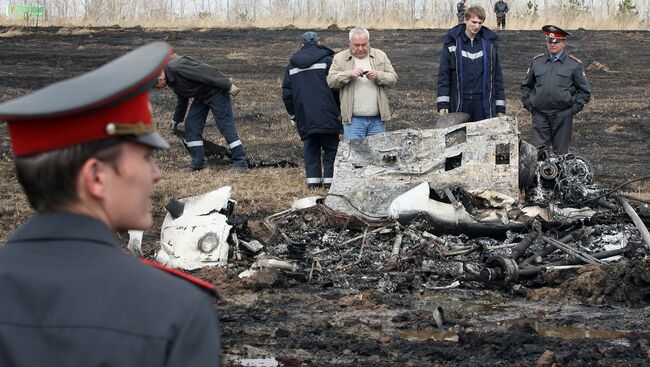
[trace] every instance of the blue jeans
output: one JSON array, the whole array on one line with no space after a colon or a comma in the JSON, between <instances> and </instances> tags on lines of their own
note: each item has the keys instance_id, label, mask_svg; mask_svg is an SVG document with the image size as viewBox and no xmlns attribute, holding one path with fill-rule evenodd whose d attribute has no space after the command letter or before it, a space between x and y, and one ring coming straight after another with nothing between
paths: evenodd
<instances>
[{"instance_id":1,"label":"blue jeans","mask_svg":"<svg viewBox=\"0 0 650 367\"><path fill-rule=\"evenodd\" d=\"M195 98L191 104L185 122L185 136L188 146L188 150L192 159L191 168L202 168L204 164L203 132L208 114L211 111L215 120L218 130L225 139L232 154L233 166L247 166L246 161L246 155L236 130L235 123L232 111L232 106L230 96L227 92L221 92L216 95L206 104Z\"/></svg>"},{"instance_id":2,"label":"blue jeans","mask_svg":"<svg viewBox=\"0 0 650 367\"><path fill-rule=\"evenodd\" d=\"M380 116L352 116L350 124L343 124L344 136L344 140L348 141L354 139L358 139L373 135L379 134L385 132L385 123L381 120Z\"/></svg>"}]
</instances>

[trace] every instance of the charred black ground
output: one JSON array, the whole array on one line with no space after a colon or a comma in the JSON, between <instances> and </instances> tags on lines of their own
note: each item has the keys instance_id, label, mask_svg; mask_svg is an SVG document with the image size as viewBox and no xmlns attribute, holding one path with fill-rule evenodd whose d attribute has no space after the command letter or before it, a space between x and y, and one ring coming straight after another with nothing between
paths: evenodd
<instances>
[{"instance_id":1,"label":"charred black ground","mask_svg":"<svg viewBox=\"0 0 650 367\"><path fill-rule=\"evenodd\" d=\"M298 259L302 271L290 272L264 268L251 278L241 280L236 276L251 265L252 258L246 255L223 269L203 269L193 274L216 284L225 300L219 303L225 360L230 366L245 358L276 360L287 366L490 365L647 365L650 355L650 266L637 233L623 214L613 213L608 223L587 223L593 236L629 234L627 259L610 266L593 265L577 270L545 273L516 284L482 283L459 272L463 263L479 262L487 248L520 241L526 233L510 233L503 239L439 235L445 243L481 248L464 258L449 260L434 249L404 238L405 254L396 264L390 260L395 228L367 236L367 241L334 246L363 233L363 227L335 225L324 212L313 209L286 214L273 220L289 238L269 233L266 251L273 256ZM238 124L264 135L272 122L286 119L280 99L280 82L288 57L296 50L302 30L282 29L155 31L138 28L101 28L82 33L54 27L24 30L22 35L0 38L2 52L0 101L92 69L143 43L164 39L180 52L219 66L255 97L238 102ZM576 30L567 50L583 60L594 95L591 104L575 119L573 151L594 164L596 184L607 187L650 174L650 128L647 122L650 74L645 61L650 39L648 32L624 31L591 31ZM371 44L387 52L400 78L390 96L396 119L389 128L432 128L435 120L435 82L442 30L371 30ZM519 101L519 84L533 56L544 51L544 39L539 31L501 31L501 58L506 80L508 113L517 115L523 138L527 137L530 121ZM260 161L301 163L301 146L250 140L247 150ZM272 213L241 213L235 220L241 238L264 237L264 226L254 220ZM346 30L319 30L320 39L331 48L346 48ZM154 109L172 110L174 100L153 94ZM11 160L6 137L0 147L1 159ZM16 227L5 211L0 217L3 228ZM153 255L155 238L148 237L144 255ZM640 181L628 188L647 190L647 182ZM412 231L433 231L421 222ZM438 289L459 280L458 288Z\"/></svg>"}]
</instances>

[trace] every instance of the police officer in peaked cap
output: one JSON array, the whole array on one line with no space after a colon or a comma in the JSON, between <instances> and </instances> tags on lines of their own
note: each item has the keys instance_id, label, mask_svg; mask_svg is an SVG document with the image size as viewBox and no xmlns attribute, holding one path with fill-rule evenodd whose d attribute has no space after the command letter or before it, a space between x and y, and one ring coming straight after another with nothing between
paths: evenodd
<instances>
[{"instance_id":1,"label":"police officer in peaked cap","mask_svg":"<svg viewBox=\"0 0 650 367\"><path fill-rule=\"evenodd\" d=\"M523 106L532 114L532 144L538 147L552 147L556 154L568 154L572 132L573 116L582 110L589 101L591 93L582 62L577 58L571 55L565 50L567 37L572 34L556 26L546 24L542 29L545 33L547 51L534 57L527 72L521 84Z\"/></svg>"},{"instance_id":2,"label":"police officer in peaked cap","mask_svg":"<svg viewBox=\"0 0 650 367\"><path fill-rule=\"evenodd\" d=\"M148 94L171 54L171 48L165 42L155 42L139 48L89 73L53 84L30 94L0 104L0 121L7 122L14 156L17 178L36 214L20 227L0 250L0 366L217 366L220 362L219 332L214 304L214 287L208 283L132 257L123 252L115 231L149 228L152 224L150 195L154 184L161 179L160 172L152 157L152 150L168 148L168 144L154 129Z\"/></svg>"}]
</instances>

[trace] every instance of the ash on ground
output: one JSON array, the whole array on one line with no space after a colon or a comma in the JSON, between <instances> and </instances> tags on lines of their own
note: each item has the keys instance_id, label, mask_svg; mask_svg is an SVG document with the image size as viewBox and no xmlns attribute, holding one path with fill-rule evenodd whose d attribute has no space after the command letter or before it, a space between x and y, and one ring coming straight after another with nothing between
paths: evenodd
<instances>
[{"instance_id":1,"label":"ash on ground","mask_svg":"<svg viewBox=\"0 0 650 367\"><path fill-rule=\"evenodd\" d=\"M254 259L275 259L278 263L265 265L287 278L281 285L303 282L322 287L355 290L376 290L387 293L424 292L457 287L474 289L487 288L512 292L538 299L543 298L594 303L624 303L638 306L647 305L650 300L650 270L647 250L639 231L624 213L618 210L600 209L588 220L555 222L517 233L508 230L501 236L484 237L461 234L444 234L443 228L437 228L424 217L417 218L407 225L389 221L367 221L335 212L326 206L320 204L306 209L287 211L258 222L251 221L247 227L240 230L240 237L263 236L255 228L266 227L267 237L262 252L256 255L248 253L240 261L230 264L238 271L244 272ZM260 269L258 260L249 271L249 275ZM589 278L594 284L585 285L585 278ZM551 286L557 292L543 292ZM529 238L530 245L521 246Z\"/></svg>"}]
</instances>

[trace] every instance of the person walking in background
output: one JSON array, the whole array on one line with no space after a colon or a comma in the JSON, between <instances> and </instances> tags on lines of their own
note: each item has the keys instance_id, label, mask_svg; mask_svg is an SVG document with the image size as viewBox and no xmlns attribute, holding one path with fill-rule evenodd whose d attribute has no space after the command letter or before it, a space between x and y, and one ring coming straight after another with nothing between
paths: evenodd
<instances>
[{"instance_id":1,"label":"person walking in background","mask_svg":"<svg viewBox=\"0 0 650 367\"><path fill-rule=\"evenodd\" d=\"M497 23L497 28L502 30L506 28L506 13L509 11L508 6L506 2L502 0L500 0L495 3L494 7L494 11L496 15Z\"/></svg>"},{"instance_id":2,"label":"person walking in background","mask_svg":"<svg viewBox=\"0 0 650 367\"><path fill-rule=\"evenodd\" d=\"M191 158L191 164L186 170L191 172L201 170L205 167L205 158L203 142L203 134L208 114L211 110L218 129L225 139L231 152L232 158L231 170L243 171L248 169L246 158L246 153L236 130L232 107L231 96L236 96L240 90L217 68L187 56L175 56L164 69L159 76L155 87L159 89L169 86L178 97L171 128L175 129L178 124L185 120L185 139ZM193 100L187 113L190 97Z\"/></svg>"},{"instance_id":3,"label":"person walking in background","mask_svg":"<svg viewBox=\"0 0 650 367\"><path fill-rule=\"evenodd\" d=\"M526 74L521 84L523 106L532 114L532 143L537 147L552 147L556 154L567 154L571 140L573 117L576 113L580 112L589 101L591 93L582 62L575 57L565 52L566 40L570 33L552 25L545 25L542 29L545 33L547 51L534 57Z\"/></svg>"},{"instance_id":4,"label":"person walking in background","mask_svg":"<svg viewBox=\"0 0 650 367\"><path fill-rule=\"evenodd\" d=\"M470 115L470 121L478 121L506 113L504 80L498 54L498 36L486 27L482 26L486 16L485 10L479 6L471 6L465 13L465 23L452 27L444 37L437 82L437 110L443 115L449 112L464 112Z\"/></svg>"},{"instance_id":5,"label":"person walking in background","mask_svg":"<svg viewBox=\"0 0 650 367\"><path fill-rule=\"evenodd\" d=\"M342 130L338 97L338 91L330 88L327 83L327 75L333 60L334 51L327 47L320 44L318 36L315 32L305 32L302 37L302 46L300 50L293 54L285 71L282 86L284 104L292 122L294 122L300 137L303 142L304 161L306 174L306 182L309 189L322 186L329 187L332 182L335 159L339 142L339 134Z\"/></svg>"},{"instance_id":6,"label":"person walking in background","mask_svg":"<svg viewBox=\"0 0 650 367\"><path fill-rule=\"evenodd\" d=\"M464 20L466 7L465 9L465 0L459 0L459 1L456 5L456 13L459 25L460 24L464 22Z\"/></svg>"},{"instance_id":7,"label":"person walking in background","mask_svg":"<svg viewBox=\"0 0 650 367\"><path fill-rule=\"evenodd\" d=\"M171 48L163 41L141 47L89 73L53 84L31 94L0 104L0 121L6 121L15 159L16 176L36 214L19 228L0 249L0 366L131 366L135 367L184 366L219 366L220 358L218 320L214 306L214 287L209 283L144 260L140 261L124 252L115 231L151 228L153 221L150 211L152 188L162 176L152 157L154 149L166 149L170 146L154 129L148 93L171 53Z\"/></svg>"},{"instance_id":8,"label":"person walking in background","mask_svg":"<svg viewBox=\"0 0 650 367\"><path fill-rule=\"evenodd\" d=\"M386 89L396 84L397 80L397 75L390 61L385 53L378 49L370 47L369 33L365 28L355 27L349 33L349 48L335 55L327 79L328 85L332 88L340 89L340 105L345 140L356 139L385 132L385 123L391 119L389 104Z\"/></svg>"}]
</instances>

